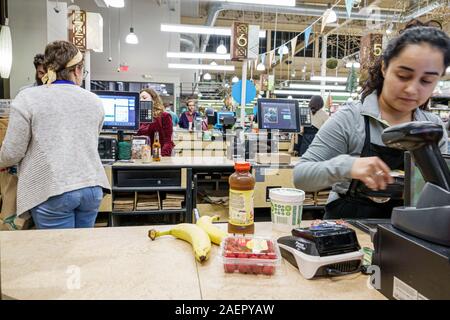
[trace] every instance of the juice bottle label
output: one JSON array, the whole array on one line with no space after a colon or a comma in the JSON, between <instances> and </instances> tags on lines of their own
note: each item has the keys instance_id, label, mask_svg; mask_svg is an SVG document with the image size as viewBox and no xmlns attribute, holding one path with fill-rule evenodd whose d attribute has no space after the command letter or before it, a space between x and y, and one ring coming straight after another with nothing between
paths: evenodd
<instances>
[{"instance_id":1,"label":"juice bottle label","mask_svg":"<svg viewBox=\"0 0 450 320\"><path fill-rule=\"evenodd\" d=\"M248 226L254 224L254 213L253 206L254 190L242 191L238 190L230 189L229 210L229 223L238 226Z\"/></svg>"},{"instance_id":2,"label":"juice bottle label","mask_svg":"<svg viewBox=\"0 0 450 320\"><path fill-rule=\"evenodd\" d=\"M158 147L154 147L153 150L153 158L155 159L159 159L160 157L160 148Z\"/></svg>"}]
</instances>

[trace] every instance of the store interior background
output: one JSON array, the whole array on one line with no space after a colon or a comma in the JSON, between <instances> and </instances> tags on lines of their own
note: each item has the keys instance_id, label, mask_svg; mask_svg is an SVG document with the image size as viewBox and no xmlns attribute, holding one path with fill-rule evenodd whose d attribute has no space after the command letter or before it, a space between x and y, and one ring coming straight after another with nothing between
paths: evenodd
<instances>
[{"instance_id":1,"label":"store interior background","mask_svg":"<svg viewBox=\"0 0 450 320\"><path fill-rule=\"evenodd\" d=\"M84 11L99 13L103 19L103 52L90 52L89 79L92 89L103 89L107 80L115 90L137 90L146 85L155 87L163 97L165 102L172 102L179 112L185 98L191 96L198 97L200 104L217 108L223 107L223 100L230 92L234 75L241 79L241 62L215 61L219 64L235 65L235 72L221 72L207 71L211 74L212 80L205 80L200 70L168 69L168 63L198 63L198 60L188 60L170 59L166 57L166 52L214 52L222 39L229 53L229 37L211 36L206 43L203 35L160 32L160 24L178 24L223 27L230 27L233 21L244 21L268 31L265 39L260 40L260 55L274 48L274 40L276 31L276 47L290 40L314 22L327 8L327 4L334 4L338 1L297 1L296 8L280 8L278 14L274 6L232 4L218 1L184 0L125 0L125 8L107 8L103 0L48 1L44 0L8 0L8 16L12 34L13 62L10 78L3 80L2 98L14 98L20 88L34 81L33 55L43 51L47 42L58 39L67 39L66 20L67 6L77 6ZM249 71L248 78L259 82L261 73L275 74L275 90L295 90L289 88L290 84L319 84L309 80L312 75L320 75L322 71L322 35L328 34L327 49L327 60L338 57L338 68L325 70L327 76L348 77L350 69L345 66L358 58L360 37L369 31L370 16L356 13L370 6L380 7L382 17L378 29L371 32L382 33L386 41L394 36L407 20L415 17L423 20L436 19L448 33L450 26L448 16L450 10L448 1L398 1L388 0L378 1L356 0L351 18L347 17L344 0L335 7L338 18L337 22L326 26L320 35L320 22L314 25L310 44L305 52L302 48L303 37L299 37L296 56L292 59L291 52L272 68L268 68L268 56L265 60L266 71L262 72L255 70ZM450 96L449 72L436 90L437 95ZM125 43L125 38L132 24L140 42L135 45ZM348 96L333 96L332 103L336 107L348 100ZM283 99L290 95L306 102L310 96L298 96L290 94L276 95ZM117 72L120 65L128 65L128 71ZM444 111L440 116L445 120L450 113ZM126 82L138 83L128 88ZM253 109L249 106L245 111L250 114ZM201 62L210 64L213 60L205 60Z\"/></svg>"}]
</instances>

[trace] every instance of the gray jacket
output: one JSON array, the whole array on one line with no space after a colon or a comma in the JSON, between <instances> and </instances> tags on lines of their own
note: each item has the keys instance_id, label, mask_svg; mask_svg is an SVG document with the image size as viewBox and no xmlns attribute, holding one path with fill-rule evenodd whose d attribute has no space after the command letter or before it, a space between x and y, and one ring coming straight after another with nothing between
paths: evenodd
<instances>
[{"instance_id":1,"label":"gray jacket","mask_svg":"<svg viewBox=\"0 0 450 320\"><path fill-rule=\"evenodd\" d=\"M338 197L337 193L344 193L348 190L351 179L351 170L353 163L361 154L365 138L365 124L363 115L369 115L370 122L371 143L384 146L381 137L382 131L389 126L381 117L376 92L365 98L364 103L356 102L344 106L325 123L319 131L308 149L294 169L294 184L297 188L307 191L315 191L332 187L328 202L335 201ZM414 116L415 121L431 121L445 126L440 118L435 114L416 109ZM444 135L439 144L440 149L443 154L448 152L448 133L444 129Z\"/></svg>"}]
</instances>

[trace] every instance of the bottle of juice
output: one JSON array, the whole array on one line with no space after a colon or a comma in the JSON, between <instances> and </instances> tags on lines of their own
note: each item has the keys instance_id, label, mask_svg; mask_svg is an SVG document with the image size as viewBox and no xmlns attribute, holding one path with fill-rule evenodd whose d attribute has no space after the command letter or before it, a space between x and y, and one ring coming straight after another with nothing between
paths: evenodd
<instances>
[{"instance_id":1,"label":"bottle of juice","mask_svg":"<svg viewBox=\"0 0 450 320\"><path fill-rule=\"evenodd\" d=\"M250 163L246 162L235 162L235 171L229 178L229 185L230 189L229 194L229 214L228 233L254 234L254 211L253 204L255 180L250 172Z\"/></svg>"},{"instance_id":2,"label":"bottle of juice","mask_svg":"<svg viewBox=\"0 0 450 320\"><path fill-rule=\"evenodd\" d=\"M152 151L153 161L161 161L161 145L159 141L159 132L155 132L154 139L152 146Z\"/></svg>"}]
</instances>

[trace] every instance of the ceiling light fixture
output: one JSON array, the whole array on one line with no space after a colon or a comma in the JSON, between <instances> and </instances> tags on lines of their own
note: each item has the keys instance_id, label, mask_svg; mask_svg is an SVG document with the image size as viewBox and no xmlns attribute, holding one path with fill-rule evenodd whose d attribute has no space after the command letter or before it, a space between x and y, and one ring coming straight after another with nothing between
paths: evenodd
<instances>
[{"instance_id":1,"label":"ceiling light fixture","mask_svg":"<svg viewBox=\"0 0 450 320\"><path fill-rule=\"evenodd\" d=\"M332 90L340 90L342 91L346 89L346 87L345 86L325 85L305 84L299 84L291 83L289 86L289 88L294 89L305 89Z\"/></svg>"},{"instance_id":2,"label":"ceiling light fixture","mask_svg":"<svg viewBox=\"0 0 450 320\"><path fill-rule=\"evenodd\" d=\"M231 58L230 54L225 54L205 53L200 53L180 52L167 52L167 58L171 58L192 59L197 59L218 60L231 60Z\"/></svg>"},{"instance_id":3,"label":"ceiling light fixture","mask_svg":"<svg viewBox=\"0 0 450 320\"><path fill-rule=\"evenodd\" d=\"M222 0L222 2L236 3L249 4L268 5L287 6L295 7L296 3L296 0Z\"/></svg>"},{"instance_id":4,"label":"ceiling light fixture","mask_svg":"<svg viewBox=\"0 0 450 320\"><path fill-rule=\"evenodd\" d=\"M129 44L137 44L139 43L137 35L134 33L133 20L133 0L131 0L131 5L130 9L131 13L131 19L130 32L126 37L125 42Z\"/></svg>"},{"instance_id":5,"label":"ceiling light fixture","mask_svg":"<svg viewBox=\"0 0 450 320\"><path fill-rule=\"evenodd\" d=\"M226 71L234 71L236 66L232 65L217 65L215 66L207 64L185 64L169 63L167 68L174 69L180 69L201 70L205 70Z\"/></svg>"},{"instance_id":6,"label":"ceiling light fixture","mask_svg":"<svg viewBox=\"0 0 450 320\"><path fill-rule=\"evenodd\" d=\"M304 90L306 91L285 90L275 90L274 92L275 94L284 95L319 95L322 93L319 91L310 91ZM334 96L339 96L346 97L353 96L357 95L357 93L343 92L331 92L331 95Z\"/></svg>"},{"instance_id":7,"label":"ceiling light fixture","mask_svg":"<svg viewBox=\"0 0 450 320\"><path fill-rule=\"evenodd\" d=\"M231 28L215 27L202 26L194 25L170 24L161 24L161 31L164 32L187 33L190 34L204 34L224 36L231 36ZM259 38L266 38L266 30L259 30Z\"/></svg>"},{"instance_id":8,"label":"ceiling light fixture","mask_svg":"<svg viewBox=\"0 0 450 320\"><path fill-rule=\"evenodd\" d=\"M216 50L217 55L218 54L223 54L221 55L227 54L227 49L225 45L224 44L223 40L220 40L220 43Z\"/></svg>"},{"instance_id":9,"label":"ceiling light fixture","mask_svg":"<svg viewBox=\"0 0 450 320\"><path fill-rule=\"evenodd\" d=\"M278 52L279 55L285 55L289 54L289 48L285 45L281 45L283 46L279 47Z\"/></svg>"},{"instance_id":10,"label":"ceiling light fixture","mask_svg":"<svg viewBox=\"0 0 450 320\"><path fill-rule=\"evenodd\" d=\"M264 71L266 70L265 65L261 62L257 65L256 70L259 71Z\"/></svg>"},{"instance_id":11,"label":"ceiling light fixture","mask_svg":"<svg viewBox=\"0 0 450 320\"><path fill-rule=\"evenodd\" d=\"M12 46L11 31L8 25L8 17L5 20L5 25L1 26L0 35L0 78L9 78L11 70L12 64Z\"/></svg>"},{"instance_id":12,"label":"ceiling light fixture","mask_svg":"<svg viewBox=\"0 0 450 320\"><path fill-rule=\"evenodd\" d=\"M203 80L208 81L210 81L212 78L211 74L207 72L207 74L206 72L203 76Z\"/></svg>"},{"instance_id":13,"label":"ceiling light fixture","mask_svg":"<svg viewBox=\"0 0 450 320\"><path fill-rule=\"evenodd\" d=\"M347 78L345 77L328 77L316 76L312 76L311 79L311 81L318 81L335 82L347 82Z\"/></svg>"},{"instance_id":14,"label":"ceiling light fixture","mask_svg":"<svg viewBox=\"0 0 450 320\"><path fill-rule=\"evenodd\" d=\"M130 27L130 32L126 37L125 41L129 44L137 44L139 43L137 35L134 32L134 28L132 27Z\"/></svg>"},{"instance_id":15,"label":"ceiling light fixture","mask_svg":"<svg viewBox=\"0 0 450 320\"><path fill-rule=\"evenodd\" d=\"M331 4L328 4L328 8L325 12L323 16L325 20L325 24L329 24L333 23L337 21L337 17L336 13L331 6Z\"/></svg>"},{"instance_id":16,"label":"ceiling light fixture","mask_svg":"<svg viewBox=\"0 0 450 320\"><path fill-rule=\"evenodd\" d=\"M125 7L125 5L124 0L105 0L105 2L107 6L117 8L121 8Z\"/></svg>"}]
</instances>

